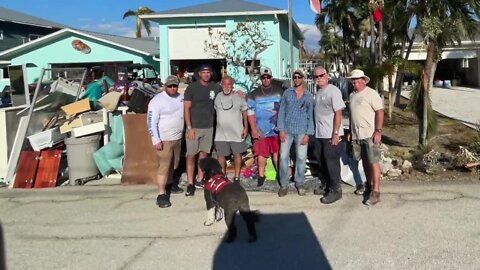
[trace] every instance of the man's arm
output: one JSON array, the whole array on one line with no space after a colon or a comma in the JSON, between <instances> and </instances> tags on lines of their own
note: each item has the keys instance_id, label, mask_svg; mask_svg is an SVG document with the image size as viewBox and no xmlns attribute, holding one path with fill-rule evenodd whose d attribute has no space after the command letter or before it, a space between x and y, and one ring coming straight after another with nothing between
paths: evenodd
<instances>
[{"instance_id":1,"label":"man's arm","mask_svg":"<svg viewBox=\"0 0 480 270\"><path fill-rule=\"evenodd\" d=\"M192 104L192 101L188 100L184 100L184 116L185 122L187 129L186 136L188 140L193 140L195 137L195 131L192 126L191 121L191 114L190 112Z\"/></svg>"},{"instance_id":2,"label":"man's arm","mask_svg":"<svg viewBox=\"0 0 480 270\"><path fill-rule=\"evenodd\" d=\"M381 142L382 131L384 118L384 110L382 109L375 111L375 130L373 134L373 142L376 144L380 144Z\"/></svg>"},{"instance_id":3,"label":"man's arm","mask_svg":"<svg viewBox=\"0 0 480 270\"><path fill-rule=\"evenodd\" d=\"M243 127L242 133L242 137L243 139L246 138L246 137L248 133L248 124L249 120L248 117L247 112L245 109L243 112L242 110Z\"/></svg>"},{"instance_id":4,"label":"man's arm","mask_svg":"<svg viewBox=\"0 0 480 270\"><path fill-rule=\"evenodd\" d=\"M159 107L154 105L154 100L153 100L149 103L148 107L147 118L147 125L152 142L152 143L156 149L161 150L161 146L162 142L160 138L160 134L158 129L158 125L160 117L160 113L157 107Z\"/></svg>"}]
</instances>

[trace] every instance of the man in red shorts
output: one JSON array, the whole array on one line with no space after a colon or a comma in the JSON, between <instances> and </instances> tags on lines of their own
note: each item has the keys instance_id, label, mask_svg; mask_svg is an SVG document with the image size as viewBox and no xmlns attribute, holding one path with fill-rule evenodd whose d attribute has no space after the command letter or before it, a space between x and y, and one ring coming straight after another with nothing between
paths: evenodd
<instances>
[{"instance_id":1,"label":"man in red shorts","mask_svg":"<svg viewBox=\"0 0 480 270\"><path fill-rule=\"evenodd\" d=\"M248 119L251 129L251 134L253 141L253 151L258 160L258 178L257 186L263 186L265 179L265 170L267 158L271 156L273 161L274 167L278 172L278 160L279 144L277 126L277 117L280 106L280 102L283 92L283 88L272 85L272 71L266 67L261 67L260 72L261 80L262 84L249 94L247 98L248 114Z\"/></svg>"}]
</instances>

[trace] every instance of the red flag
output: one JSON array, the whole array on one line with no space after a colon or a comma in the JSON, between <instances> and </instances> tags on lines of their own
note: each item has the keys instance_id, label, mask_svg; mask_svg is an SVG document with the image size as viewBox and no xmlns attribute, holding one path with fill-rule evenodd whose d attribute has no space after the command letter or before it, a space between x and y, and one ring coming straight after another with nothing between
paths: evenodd
<instances>
[{"instance_id":1,"label":"red flag","mask_svg":"<svg viewBox=\"0 0 480 270\"><path fill-rule=\"evenodd\" d=\"M373 19L375 23L379 23L382 19L382 12L380 8L378 8L373 11Z\"/></svg>"},{"instance_id":2,"label":"red flag","mask_svg":"<svg viewBox=\"0 0 480 270\"><path fill-rule=\"evenodd\" d=\"M321 0L309 0L310 8L311 6L312 11L318 14L322 13L321 12Z\"/></svg>"}]
</instances>

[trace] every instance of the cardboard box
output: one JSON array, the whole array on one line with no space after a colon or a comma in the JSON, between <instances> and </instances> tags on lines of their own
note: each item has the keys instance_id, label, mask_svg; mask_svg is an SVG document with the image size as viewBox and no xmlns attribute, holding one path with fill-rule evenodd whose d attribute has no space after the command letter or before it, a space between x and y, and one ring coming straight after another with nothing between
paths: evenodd
<instances>
[{"instance_id":1,"label":"cardboard box","mask_svg":"<svg viewBox=\"0 0 480 270\"><path fill-rule=\"evenodd\" d=\"M78 101L61 107L61 108L65 113L67 115L67 119L72 117L73 115L88 111L90 111L90 104L88 99L85 99Z\"/></svg>"}]
</instances>

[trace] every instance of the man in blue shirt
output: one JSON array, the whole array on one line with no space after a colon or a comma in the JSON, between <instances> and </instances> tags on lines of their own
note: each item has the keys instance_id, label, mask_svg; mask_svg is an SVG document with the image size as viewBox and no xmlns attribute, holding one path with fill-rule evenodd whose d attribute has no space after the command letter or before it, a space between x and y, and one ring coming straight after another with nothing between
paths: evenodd
<instances>
[{"instance_id":1,"label":"man in blue shirt","mask_svg":"<svg viewBox=\"0 0 480 270\"><path fill-rule=\"evenodd\" d=\"M288 172L290 157L290 149L293 142L295 142L295 148L296 154L294 178L298 194L301 196L305 195L305 190L303 186L304 180L306 162L309 136L314 134L314 125L313 114L314 102L313 95L304 89L304 75L302 70L296 70L293 74L293 80L294 88L290 88L285 91L281 99L277 125L279 132L279 137L281 142L280 149L280 188L278 192L279 197L285 196L288 190L289 176Z\"/></svg>"}]
</instances>

